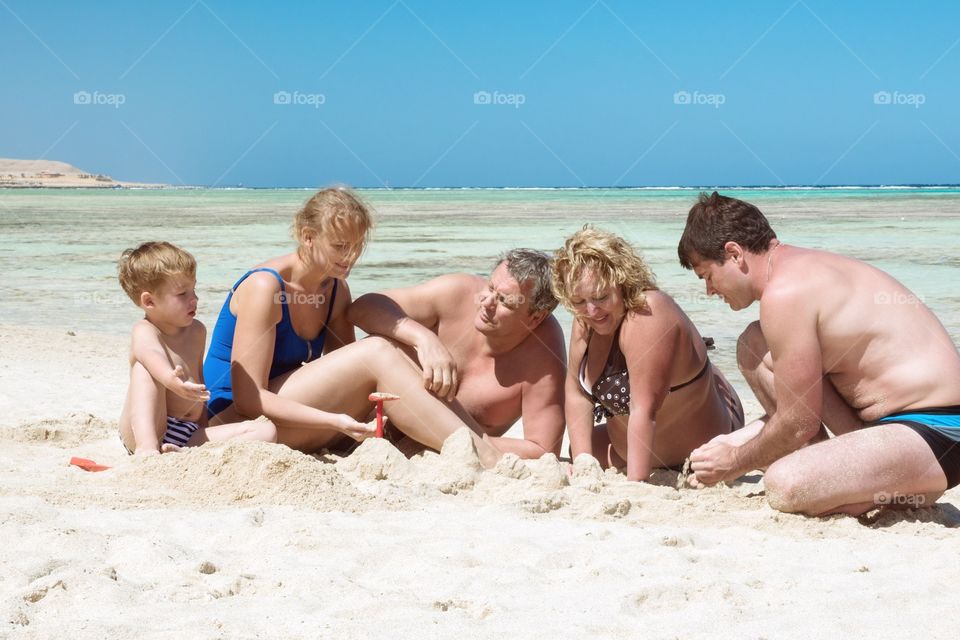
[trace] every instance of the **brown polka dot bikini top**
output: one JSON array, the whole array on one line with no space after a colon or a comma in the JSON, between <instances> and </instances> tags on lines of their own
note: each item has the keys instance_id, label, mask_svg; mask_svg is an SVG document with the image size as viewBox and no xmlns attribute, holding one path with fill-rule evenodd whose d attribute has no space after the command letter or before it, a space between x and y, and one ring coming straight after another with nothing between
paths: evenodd
<instances>
[{"instance_id":1,"label":"brown polka dot bikini top","mask_svg":"<svg viewBox=\"0 0 960 640\"><path fill-rule=\"evenodd\" d=\"M591 389L586 383L586 368L590 341L593 335L592 329L587 336L587 346L579 366L579 381L582 392L594 401L594 422L599 423L615 415L627 415L630 411L630 394L629 375L626 359L620 348L619 342L620 326L617 326L603 371ZM670 387L669 392L675 392L699 380L707 371L710 365L709 357L707 357L701 370L691 379L681 384Z\"/></svg>"}]
</instances>

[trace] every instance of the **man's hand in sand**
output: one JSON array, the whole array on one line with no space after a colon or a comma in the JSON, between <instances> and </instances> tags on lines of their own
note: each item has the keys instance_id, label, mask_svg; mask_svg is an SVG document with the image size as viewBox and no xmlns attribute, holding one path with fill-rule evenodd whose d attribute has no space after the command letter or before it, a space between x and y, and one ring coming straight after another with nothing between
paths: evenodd
<instances>
[{"instance_id":1,"label":"man's hand in sand","mask_svg":"<svg viewBox=\"0 0 960 640\"><path fill-rule=\"evenodd\" d=\"M338 414L335 428L341 432L357 441L362 441L376 434L376 421L364 422L359 422L348 415L344 414Z\"/></svg>"},{"instance_id":2,"label":"man's hand in sand","mask_svg":"<svg viewBox=\"0 0 960 640\"><path fill-rule=\"evenodd\" d=\"M722 445L728 449L732 449L735 457L736 449L757 436L765 425L766 417L754 421L739 429L730 433L716 436L693 452L690 458L692 464L697 452L704 452L713 447ZM691 464L692 473L687 479L687 484L694 488L701 488L714 484L720 480L707 482L705 478L711 478L710 472L705 470L700 474L696 473L697 465ZM706 454L708 460L717 460L717 453ZM721 478L728 480L733 478Z\"/></svg>"},{"instance_id":3,"label":"man's hand in sand","mask_svg":"<svg viewBox=\"0 0 960 640\"><path fill-rule=\"evenodd\" d=\"M205 385L192 382L185 380L186 375L183 367L178 365L171 373L167 384L167 388L178 396L196 402L205 402L210 398L210 394Z\"/></svg>"},{"instance_id":4,"label":"man's hand in sand","mask_svg":"<svg viewBox=\"0 0 960 640\"><path fill-rule=\"evenodd\" d=\"M722 441L717 437L693 451L690 456L692 474L688 479L688 484L693 487L699 488L716 484L725 480L731 480L739 476L737 458L737 447Z\"/></svg>"},{"instance_id":5,"label":"man's hand in sand","mask_svg":"<svg viewBox=\"0 0 960 640\"><path fill-rule=\"evenodd\" d=\"M451 401L455 398L459 384L459 376L455 360L449 351L435 334L426 331L415 346L418 358L423 370L424 387L441 398Z\"/></svg>"}]
</instances>

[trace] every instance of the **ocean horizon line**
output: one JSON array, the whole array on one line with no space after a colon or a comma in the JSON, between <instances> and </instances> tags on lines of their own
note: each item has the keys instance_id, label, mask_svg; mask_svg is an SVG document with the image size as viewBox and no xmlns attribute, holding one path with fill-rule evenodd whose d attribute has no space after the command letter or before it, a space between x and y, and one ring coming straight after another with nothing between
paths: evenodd
<instances>
[{"instance_id":1,"label":"ocean horizon line","mask_svg":"<svg viewBox=\"0 0 960 640\"><path fill-rule=\"evenodd\" d=\"M615 186L596 185L575 187L567 186L473 186L385 187L351 186L355 189L365 191L599 191L693 191L716 190L773 190L778 191L801 190L872 190L883 189L887 190L906 189L920 190L960 188L960 183L922 183L908 184L855 184L817 185L801 184L779 185L671 185ZM137 190L166 189L186 189L221 190L225 191L240 190L308 191L317 189L317 186L251 186L165 185L160 187L119 187L123 189Z\"/></svg>"},{"instance_id":2,"label":"ocean horizon line","mask_svg":"<svg viewBox=\"0 0 960 640\"><path fill-rule=\"evenodd\" d=\"M817 185L801 184L779 185L657 185L635 186L480 186L376 187L347 185L356 190L368 192L445 192L468 191L486 192L589 191L687 192L708 191L856 191L860 190L917 191L949 190L960 189L960 183L908 183L904 184L855 184ZM108 191L112 190L135 191L177 190L232 191L315 191L322 186L252 186L240 185L226 186L154 184L150 185L127 184L101 187L83 186L21 185L0 185L0 191L45 190L57 190ZM334 182L330 185L341 184Z\"/></svg>"}]
</instances>

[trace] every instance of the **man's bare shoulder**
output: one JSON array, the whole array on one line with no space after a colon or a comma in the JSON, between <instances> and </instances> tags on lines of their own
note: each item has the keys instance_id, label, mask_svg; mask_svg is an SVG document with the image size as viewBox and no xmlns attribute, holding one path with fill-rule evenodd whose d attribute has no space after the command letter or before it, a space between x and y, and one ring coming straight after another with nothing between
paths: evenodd
<instances>
[{"instance_id":1,"label":"man's bare shoulder","mask_svg":"<svg viewBox=\"0 0 960 640\"><path fill-rule=\"evenodd\" d=\"M554 315L551 314L545 318L524 343L524 347L528 350L524 357L529 357L532 362L546 370L560 369L565 370L566 364L566 352L563 332L559 322Z\"/></svg>"},{"instance_id":2,"label":"man's bare shoulder","mask_svg":"<svg viewBox=\"0 0 960 640\"><path fill-rule=\"evenodd\" d=\"M839 280L835 270L820 263L810 256L802 256L780 265L780 270L766 285L760 298L759 320L764 333L773 351L788 343L795 343L802 339L815 339L820 318L829 314L829 310L835 307L834 300L847 296L848 285Z\"/></svg>"},{"instance_id":3,"label":"man's bare shoulder","mask_svg":"<svg viewBox=\"0 0 960 640\"><path fill-rule=\"evenodd\" d=\"M767 283L761 298L761 313L764 307L773 308L781 308L785 306L802 305L806 307L820 307L824 301L834 297L846 295L852 273L871 268L867 264L845 256L820 250L790 247L788 251L783 249L781 255L773 254Z\"/></svg>"},{"instance_id":4,"label":"man's bare shoulder","mask_svg":"<svg viewBox=\"0 0 960 640\"><path fill-rule=\"evenodd\" d=\"M420 285L425 293L429 293L437 309L445 316L451 315L457 310L468 308L472 314L477 295L483 288L486 282L482 277L465 273L454 273L440 276Z\"/></svg>"},{"instance_id":5,"label":"man's bare shoulder","mask_svg":"<svg viewBox=\"0 0 960 640\"><path fill-rule=\"evenodd\" d=\"M425 283L433 288L447 290L452 292L465 291L476 291L483 287L486 282L484 278L473 274L465 273L452 273L439 276Z\"/></svg>"},{"instance_id":6,"label":"man's bare shoulder","mask_svg":"<svg viewBox=\"0 0 960 640\"><path fill-rule=\"evenodd\" d=\"M773 251L768 257L771 262L771 281L784 273L789 273L796 281L806 281L810 278L796 277L805 273L813 276L848 271L870 270L874 268L862 261L851 257L829 251L784 245L781 249Z\"/></svg>"}]
</instances>

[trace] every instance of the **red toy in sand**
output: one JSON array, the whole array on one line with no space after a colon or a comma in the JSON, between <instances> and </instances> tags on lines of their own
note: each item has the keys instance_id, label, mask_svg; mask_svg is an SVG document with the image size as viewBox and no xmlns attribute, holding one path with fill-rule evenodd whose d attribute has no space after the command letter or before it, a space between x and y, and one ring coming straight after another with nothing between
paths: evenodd
<instances>
[{"instance_id":1,"label":"red toy in sand","mask_svg":"<svg viewBox=\"0 0 960 640\"><path fill-rule=\"evenodd\" d=\"M372 402L376 402L377 410L377 419L376 438L383 438L383 403L386 401L396 400L400 398L398 395L386 392L373 392L367 398Z\"/></svg>"}]
</instances>

